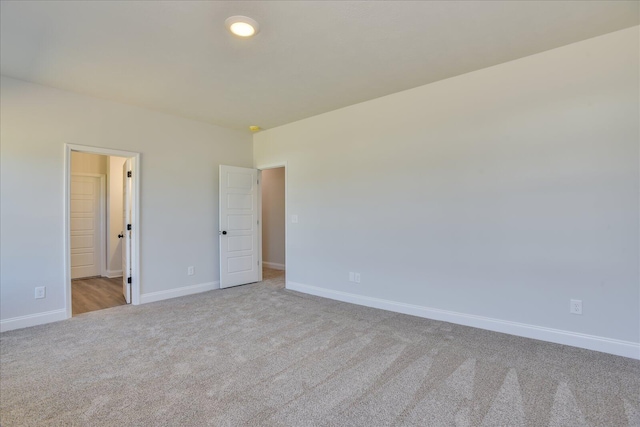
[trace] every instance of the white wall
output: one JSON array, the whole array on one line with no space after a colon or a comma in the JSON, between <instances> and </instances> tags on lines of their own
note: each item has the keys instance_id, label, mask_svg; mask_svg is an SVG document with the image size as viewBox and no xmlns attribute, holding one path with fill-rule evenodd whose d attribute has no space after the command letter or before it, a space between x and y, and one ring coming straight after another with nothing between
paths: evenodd
<instances>
[{"instance_id":1,"label":"white wall","mask_svg":"<svg viewBox=\"0 0 640 427\"><path fill-rule=\"evenodd\" d=\"M122 275L122 252L121 254L122 240L118 236L123 230L123 166L126 158L114 156L109 156L107 162L109 174L107 187L109 220L107 227L107 276L112 277Z\"/></svg>"},{"instance_id":2,"label":"white wall","mask_svg":"<svg viewBox=\"0 0 640 427\"><path fill-rule=\"evenodd\" d=\"M409 90L255 134L254 139L254 164L288 162L288 214L299 214L299 224L289 224L287 269L288 287L331 297L505 331L640 357L639 220L639 29L634 27L493 67ZM584 315L569 315L570 298L583 300ZM348 271L361 272L362 284L348 282Z\"/></svg>"},{"instance_id":3,"label":"white wall","mask_svg":"<svg viewBox=\"0 0 640 427\"><path fill-rule=\"evenodd\" d=\"M285 264L285 168L264 169L261 174L262 196L262 255L265 266L279 269L284 268Z\"/></svg>"},{"instance_id":4,"label":"white wall","mask_svg":"<svg viewBox=\"0 0 640 427\"><path fill-rule=\"evenodd\" d=\"M219 280L218 255L218 165L223 164L250 167L252 162L251 135L245 133L21 81L2 76L0 83L0 140L0 213L1 217L0 238L0 315L4 329L41 321L59 319L65 308L64 292L63 223L64 194L63 190L65 143L141 152L141 209L141 293L146 294L201 284L209 285ZM35 286L47 286L46 299L34 299ZM186 274L188 265L194 265L196 273L193 277ZM165 292L160 297L173 296L177 293ZM45 316L32 316L39 313L50 313Z\"/></svg>"},{"instance_id":5,"label":"white wall","mask_svg":"<svg viewBox=\"0 0 640 427\"><path fill-rule=\"evenodd\" d=\"M87 173L108 175L108 169L107 164L108 160L108 156L98 155L89 153L75 152L71 152L71 173Z\"/></svg>"}]
</instances>

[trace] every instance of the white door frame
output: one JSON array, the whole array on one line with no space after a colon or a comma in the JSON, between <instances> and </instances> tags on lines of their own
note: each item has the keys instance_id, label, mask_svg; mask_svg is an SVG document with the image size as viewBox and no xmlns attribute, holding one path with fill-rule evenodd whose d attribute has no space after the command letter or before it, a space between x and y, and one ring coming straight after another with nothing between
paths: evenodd
<instances>
[{"instance_id":1,"label":"white door frame","mask_svg":"<svg viewBox=\"0 0 640 427\"><path fill-rule=\"evenodd\" d=\"M107 217L106 212L107 207L106 192L106 175L104 174L71 172L71 176L79 176L100 178L100 197L99 210L100 226L99 230L100 234L100 273L102 276L106 276L107 241L106 228L106 221ZM71 249L69 243L69 250Z\"/></svg>"},{"instance_id":2,"label":"white door frame","mask_svg":"<svg viewBox=\"0 0 640 427\"><path fill-rule=\"evenodd\" d=\"M64 270L65 290L66 318L72 318L71 279L70 254L70 193L71 171L71 152L75 151L100 155L132 158L132 224L132 249L131 253L132 271L132 305L140 305L141 278L140 271L140 234L138 230L140 222L140 153L127 151L71 144L65 144L64 191L65 196L64 205L64 246L63 250L65 266Z\"/></svg>"},{"instance_id":3,"label":"white door frame","mask_svg":"<svg viewBox=\"0 0 640 427\"><path fill-rule=\"evenodd\" d=\"M288 270L287 266L289 261L288 247L289 247L287 238L288 234L289 213L288 208L288 161L281 161L283 162L271 163L262 165L258 165L255 167L258 171L259 182L260 182L258 194L259 216L259 226L258 230L259 236L259 244L260 275L260 281L263 281L262 272L263 263L262 242L262 227L263 223L262 214L262 170L274 169L283 167L285 170L284 178L285 184L285 190L284 194L285 198L285 286L286 288Z\"/></svg>"}]
</instances>

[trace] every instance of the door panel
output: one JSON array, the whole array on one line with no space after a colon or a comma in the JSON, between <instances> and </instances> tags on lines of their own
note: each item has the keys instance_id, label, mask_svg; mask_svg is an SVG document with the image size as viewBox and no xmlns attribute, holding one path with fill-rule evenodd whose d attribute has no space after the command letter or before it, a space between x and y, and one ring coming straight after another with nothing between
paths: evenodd
<instances>
[{"instance_id":1,"label":"door panel","mask_svg":"<svg viewBox=\"0 0 640 427\"><path fill-rule=\"evenodd\" d=\"M101 259L102 255L101 216L100 208L101 204L101 182L99 177L72 175L71 180L70 225L71 279L86 277L99 276L102 272L102 264Z\"/></svg>"},{"instance_id":2,"label":"door panel","mask_svg":"<svg viewBox=\"0 0 640 427\"><path fill-rule=\"evenodd\" d=\"M220 165L220 190L219 194L220 210L220 282L222 288L255 282L260 279L260 273L258 245L258 195L257 170L245 168Z\"/></svg>"},{"instance_id":3,"label":"door panel","mask_svg":"<svg viewBox=\"0 0 640 427\"><path fill-rule=\"evenodd\" d=\"M227 235L228 242L227 247L229 252L242 251L249 251L253 249L253 245L252 236L236 236L228 237Z\"/></svg>"},{"instance_id":4,"label":"door panel","mask_svg":"<svg viewBox=\"0 0 640 427\"><path fill-rule=\"evenodd\" d=\"M131 182L132 178L128 176L128 172L131 171L131 160L127 159L123 166L123 230L121 234L123 235L122 248L123 286L123 294L128 305L131 301L131 285L130 281L134 279L131 276L131 230L128 230L128 225L131 224Z\"/></svg>"}]
</instances>

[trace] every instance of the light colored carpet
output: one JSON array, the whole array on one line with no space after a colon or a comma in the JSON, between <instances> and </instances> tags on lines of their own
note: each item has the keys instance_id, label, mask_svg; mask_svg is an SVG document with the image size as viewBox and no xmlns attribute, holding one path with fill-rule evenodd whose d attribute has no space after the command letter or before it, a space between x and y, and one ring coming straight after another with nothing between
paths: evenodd
<instances>
[{"instance_id":1,"label":"light colored carpet","mask_svg":"<svg viewBox=\"0 0 640 427\"><path fill-rule=\"evenodd\" d=\"M0 421L3 426L191 426L277 425L282 426L376 426L399 425L432 426L640 426L640 362L629 359L346 304L282 289L282 275L269 270L265 282L134 307L125 306L84 314L63 322L3 333L0 337Z\"/></svg>"}]
</instances>

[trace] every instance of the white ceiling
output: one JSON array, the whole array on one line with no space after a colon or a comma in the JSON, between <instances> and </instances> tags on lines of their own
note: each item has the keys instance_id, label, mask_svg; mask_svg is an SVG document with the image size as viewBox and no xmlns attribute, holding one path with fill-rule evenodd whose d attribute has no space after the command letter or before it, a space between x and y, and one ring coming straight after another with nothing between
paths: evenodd
<instances>
[{"instance_id":1,"label":"white ceiling","mask_svg":"<svg viewBox=\"0 0 640 427\"><path fill-rule=\"evenodd\" d=\"M639 24L639 1L411 1L374 2L330 1L165 1L43 1L1 2L0 70L3 75L244 130L251 124L269 128L335 109ZM260 34L244 41L229 34L223 23L227 17L240 14L252 17L261 24Z\"/></svg>"}]
</instances>

